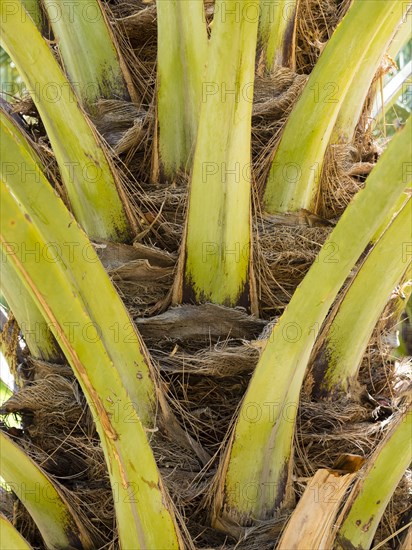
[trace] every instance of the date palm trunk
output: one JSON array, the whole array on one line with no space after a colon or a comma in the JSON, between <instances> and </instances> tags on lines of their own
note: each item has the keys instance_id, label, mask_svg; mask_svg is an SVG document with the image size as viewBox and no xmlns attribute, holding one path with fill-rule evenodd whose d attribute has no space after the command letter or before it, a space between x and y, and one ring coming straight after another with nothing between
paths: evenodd
<instances>
[{"instance_id":1,"label":"date palm trunk","mask_svg":"<svg viewBox=\"0 0 412 550\"><path fill-rule=\"evenodd\" d=\"M345 3L302 0L292 2L190 1L183 7L178 0L141 1L91 0L87 4L42 0L1 1L1 41L26 85L25 97L4 97L0 105L1 159L1 310L8 318L0 340L2 352L15 359L18 389L0 405L1 532L0 548L163 549L301 548L306 544L367 548L401 532L409 514L402 504L410 485L408 448L396 464L396 445L405 443L410 421L410 382L404 345L393 351L410 292L410 149L411 121L388 142L363 131L372 80L410 5L402 0L355 0ZM62 92L55 103L43 92L52 84ZM336 500L319 499L333 487ZM330 85L338 100L329 100Z\"/></svg>"}]
</instances>

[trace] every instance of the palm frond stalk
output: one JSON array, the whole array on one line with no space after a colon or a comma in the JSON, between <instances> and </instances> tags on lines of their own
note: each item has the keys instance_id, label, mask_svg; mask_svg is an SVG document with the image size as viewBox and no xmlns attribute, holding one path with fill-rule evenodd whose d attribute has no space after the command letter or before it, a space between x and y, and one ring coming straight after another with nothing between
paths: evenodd
<instances>
[{"instance_id":1,"label":"palm frond stalk","mask_svg":"<svg viewBox=\"0 0 412 550\"><path fill-rule=\"evenodd\" d=\"M399 313L398 317L400 318L399 333L399 346L397 350L398 356L405 357L412 356L412 284L412 280L406 280L401 286L402 295L397 303L397 312Z\"/></svg>"},{"instance_id":2,"label":"palm frond stalk","mask_svg":"<svg viewBox=\"0 0 412 550\"><path fill-rule=\"evenodd\" d=\"M411 39L411 35L409 21L409 8L407 4L405 4L404 16L398 29L392 40L388 49L388 55L394 59L405 45Z\"/></svg>"},{"instance_id":3,"label":"palm frond stalk","mask_svg":"<svg viewBox=\"0 0 412 550\"><path fill-rule=\"evenodd\" d=\"M48 134L74 214L90 237L122 241L128 240L131 235L130 224L120 197L121 185L113 165L109 160L95 131L85 116L69 83L35 25L22 6L20 0L1 3L1 43L16 65L27 87L30 91ZM21 35L27 37L30 49L20 39ZM10 10L10 6L16 9Z\"/></svg>"},{"instance_id":4,"label":"palm frond stalk","mask_svg":"<svg viewBox=\"0 0 412 550\"><path fill-rule=\"evenodd\" d=\"M349 386L356 380L359 366L363 355L379 317L394 288L404 276L405 272L412 274L410 267L411 261L406 252L404 239L408 232L412 215L412 204L410 199L392 222L372 249L352 281L334 315L333 319L320 339L321 347L317 352L313 364L312 371L315 395L323 394L331 397L336 391L348 391Z\"/></svg>"},{"instance_id":5,"label":"palm frond stalk","mask_svg":"<svg viewBox=\"0 0 412 550\"><path fill-rule=\"evenodd\" d=\"M12 393L12 392L8 385L1 379L0 380L0 401L2 402L11 397ZM2 353L4 354L3 343L3 342L4 341L0 342L0 348Z\"/></svg>"},{"instance_id":6,"label":"palm frond stalk","mask_svg":"<svg viewBox=\"0 0 412 550\"><path fill-rule=\"evenodd\" d=\"M92 550L92 543L88 534L82 525L81 519L75 516L68 504L61 490L55 486L37 464L27 456L25 452L0 430L0 441L2 452L0 458L0 475L12 489L27 509L35 521L48 548L54 550L73 547L88 550Z\"/></svg>"},{"instance_id":7,"label":"palm frond stalk","mask_svg":"<svg viewBox=\"0 0 412 550\"><path fill-rule=\"evenodd\" d=\"M296 26L299 0L271 0L260 3L260 16L259 29L260 41L263 46L263 56L265 68L270 72L275 65L289 67L292 71L296 68L295 56Z\"/></svg>"},{"instance_id":8,"label":"palm frond stalk","mask_svg":"<svg viewBox=\"0 0 412 550\"><path fill-rule=\"evenodd\" d=\"M370 548L379 522L392 495L401 478L412 459L412 451L410 439L412 428L412 411L410 405L403 412L370 457L362 473L356 482L342 511L338 522L340 526L337 533L336 548L342 549ZM396 461L392 458L396 455Z\"/></svg>"},{"instance_id":9,"label":"palm frond stalk","mask_svg":"<svg viewBox=\"0 0 412 550\"><path fill-rule=\"evenodd\" d=\"M61 354L56 341L38 308L23 285L19 284L15 271L2 254L0 287L18 323L30 352L34 357L50 361L57 361ZM13 151L16 153L13 157L7 146L10 145L7 135L22 135L9 115L0 108L0 154L3 159L0 168L0 177L2 181L10 181L26 177L26 171L32 168L35 183L37 180L37 174L44 170L40 159L24 138L14 143ZM40 261L41 250L37 247L32 252L25 249L27 253L34 253ZM29 162L23 161L25 155ZM18 244L11 242L11 246ZM7 158L7 162L3 161Z\"/></svg>"},{"instance_id":10,"label":"palm frond stalk","mask_svg":"<svg viewBox=\"0 0 412 550\"><path fill-rule=\"evenodd\" d=\"M138 98L131 81L130 75L121 56L100 0L88 0L87 4L77 3L69 3L62 0L44 0L43 4L48 15L59 50L65 71L72 87L80 99L82 104L87 111L92 113L96 111L95 103L100 99L132 100L137 102ZM93 32L89 32L92 26Z\"/></svg>"},{"instance_id":11,"label":"palm frond stalk","mask_svg":"<svg viewBox=\"0 0 412 550\"><path fill-rule=\"evenodd\" d=\"M21 535L18 531L8 519L2 514L0 514L0 546L3 548L7 547L10 550L31 550L32 548L29 544Z\"/></svg>"},{"instance_id":12,"label":"palm frond stalk","mask_svg":"<svg viewBox=\"0 0 412 550\"><path fill-rule=\"evenodd\" d=\"M44 23L44 15L42 9L41 0L22 0L22 4L27 13L31 17L37 28L41 31L43 27Z\"/></svg>"},{"instance_id":13,"label":"palm frond stalk","mask_svg":"<svg viewBox=\"0 0 412 550\"><path fill-rule=\"evenodd\" d=\"M388 228L393 221L395 217L399 214L409 201L409 196L407 191L400 195L398 200L393 210L388 213L384 220L375 233L370 242L372 246L378 241Z\"/></svg>"},{"instance_id":14,"label":"palm frond stalk","mask_svg":"<svg viewBox=\"0 0 412 550\"><path fill-rule=\"evenodd\" d=\"M54 362L58 362L61 356L58 345L43 316L25 288L18 280L15 272L2 253L1 264L1 289L5 297L16 320L32 356L47 361Z\"/></svg>"},{"instance_id":15,"label":"palm frond stalk","mask_svg":"<svg viewBox=\"0 0 412 550\"><path fill-rule=\"evenodd\" d=\"M379 39L373 40L370 44L367 51L364 56L363 61L353 82L344 100L336 121L330 140L331 143L350 143L353 139L356 128L361 116L365 101L367 97L374 78L381 64L384 55L398 30L405 13L400 14L398 10L393 9L391 14L386 20L379 33Z\"/></svg>"},{"instance_id":16,"label":"palm frond stalk","mask_svg":"<svg viewBox=\"0 0 412 550\"><path fill-rule=\"evenodd\" d=\"M296 290L284 314L274 327L256 368L241 406L237 421L220 467L219 482L214 505L214 525L228 532L238 532L238 525L247 525L253 519L265 519L273 515L277 509L292 505L292 490L291 483L293 440L295 421L301 387L313 345L320 328L340 288L384 217L395 205L399 196L409 184L412 176L405 169L412 144L411 119L402 133L394 138L369 177L365 188L358 193L345 212L319 253L318 260L314 263L301 284ZM248 500L244 488L251 485L255 490L256 498ZM329 244L337 251L336 262L330 260ZM255 421L249 422L251 407L259 411ZM284 411L287 406L290 410L286 418ZM268 380L274 380L274 385L268 384ZM390 178L392 186L386 185Z\"/></svg>"},{"instance_id":17,"label":"palm frond stalk","mask_svg":"<svg viewBox=\"0 0 412 550\"><path fill-rule=\"evenodd\" d=\"M324 156L339 113L351 86L357 86L357 75L370 48L383 52L402 17L404 7L401 0L372 0L366 3L361 0L355 0L333 34L309 78L304 90L288 120L276 149L264 195L264 208L270 213L296 211L303 209L316 212ZM350 57L351 61L348 65L342 64L342 59ZM348 33L352 36L355 31L357 39L348 41ZM372 24L365 28L364 23L367 18ZM394 19L395 23L386 27L387 22Z\"/></svg>"},{"instance_id":18,"label":"palm frond stalk","mask_svg":"<svg viewBox=\"0 0 412 550\"><path fill-rule=\"evenodd\" d=\"M208 41L203 4L196 0L188 0L183 4L178 0L163 1L159 0L157 4L158 30L158 57L157 110L159 125L159 148L160 162L165 175L173 179L179 170L190 170L190 163L193 157L199 120L199 112L207 90L205 79L208 54ZM173 106L170 104L173 97Z\"/></svg>"},{"instance_id":19,"label":"palm frond stalk","mask_svg":"<svg viewBox=\"0 0 412 550\"><path fill-rule=\"evenodd\" d=\"M238 304L250 306L255 310L253 275L250 263L251 213L251 122L253 95L254 65L258 23L258 2L251 2L256 9L254 18L248 18L244 10L237 10L238 1L216 2L212 35L210 40L206 78L190 184L187 224L175 293L175 302L206 301L232 306ZM211 133L214 128L219 130Z\"/></svg>"},{"instance_id":20,"label":"palm frond stalk","mask_svg":"<svg viewBox=\"0 0 412 550\"><path fill-rule=\"evenodd\" d=\"M80 383L94 416L109 470L113 488L119 495L115 504L122 544L127 548L142 548L155 547L176 548L180 545L174 519L144 430L153 428L156 397L152 371L146 351L125 309L104 270L90 242L30 158L23 147L18 148L14 145L23 137L9 136L9 150L13 144L17 166L28 166L28 176L1 182L1 241L3 253L46 320ZM52 260L47 266L25 255L23 243L28 247L44 249L51 247ZM141 466L137 472L132 457L140 456ZM35 184L36 194L29 192ZM130 341L130 330L135 336ZM138 491L139 499L132 498ZM127 331L129 338L122 337Z\"/></svg>"}]
</instances>

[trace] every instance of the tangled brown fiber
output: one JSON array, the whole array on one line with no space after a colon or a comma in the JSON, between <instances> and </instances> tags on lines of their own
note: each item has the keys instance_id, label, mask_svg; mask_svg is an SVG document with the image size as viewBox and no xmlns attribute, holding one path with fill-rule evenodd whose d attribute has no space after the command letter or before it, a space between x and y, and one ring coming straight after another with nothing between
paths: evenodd
<instances>
[{"instance_id":1,"label":"tangled brown fiber","mask_svg":"<svg viewBox=\"0 0 412 550\"><path fill-rule=\"evenodd\" d=\"M60 488L90 534L97 548L103 547L114 538L114 512L112 492L103 454L95 428L94 421L78 384L70 368L38 361L28 358L24 366L19 367L22 386L2 407L1 413L8 415L20 415L22 430L5 429L31 458L45 470L51 478ZM40 548L41 539L25 508L19 502L16 506L15 521L24 536Z\"/></svg>"},{"instance_id":2,"label":"tangled brown fiber","mask_svg":"<svg viewBox=\"0 0 412 550\"><path fill-rule=\"evenodd\" d=\"M273 548L293 510L285 510L273 520L262 522L244 531L240 540L236 541L210 528L206 504L209 498L210 484L216 471L219 456L262 350L257 327L247 338L231 339L225 332L194 341L190 335L170 341L152 341L150 352L162 379L161 388L180 424L213 458L205 468L201 465L195 453L182 448L163 428L149 437L159 469L179 515L183 517L197 548L229 549L240 548L246 549ZM111 547L118 548L115 532L113 500L103 456L91 416L77 383L68 367L30 360L19 371L26 376L25 386L5 404L3 412L22 415L24 432L15 438L18 444L62 486L71 505L84 520L96 543L96 548ZM359 401L345 395L338 400L313 402L303 391L299 404L289 404L297 410L294 468L294 488L298 499L316 470L323 467L331 469L341 454L353 453L366 458L396 419L397 409L382 419L374 413L377 404L367 398ZM371 348L365 353L360 379L371 393L390 399L399 381L386 345L377 350L379 339L370 341L376 361L370 366ZM383 540L391 534L408 511L403 496L412 486L407 473L386 511L375 541ZM15 520L29 540L36 542L38 535L33 524L22 507L16 503ZM386 327L388 314L384 312ZM392 548L389 543L382 548Z\"/></svg>"},{"instance_id":3,"label":"tangled brown fiber","mask_svg":"<svg viewBox=\"0 0 412 550\"><path fill-rule=\"evenodd\" d=\"M255 238L254 259L257 276L257 285L260 308L260 315L265 318L271 317L281 314L289 302L295 290L302 280L316 258L319 251L331 231L331 227L309 227L305 225L286 225L289 217L285 216L279 219L267 217L257 220L255 224ZM331 257L334 252L331 248Z\"/></svg>"},{"instance_id":4,"label":"tangled brown fiber","mask_svg":"<svg viewBox=\"0 0 412 550\"><path fill-rule=\"evenodd\" d=\"M21 338L20 327L12 314L7 318L0 308L0 321L1 325L0 340L0 344L1 350L9 366L10 371L14 378L17 374L18 364L22 357L22 351L20 345Z\"/></svg>"},{"instance_id":5,"label":"tangled brown fiber","mask_svg":"<svg viewBox=\"0 0 412 550\"><path fill-rule=\"evenodd\" d=\"M108 272L111 279L119 294L127 305L130 313L137 316L153 315L162 311L167 304L167 300L173 281L174 267L157 267L153 265L147 260L136 260Z\"/></svg>"},{"instance_id":6,"label":"tangled brown fiber","mask_svg":"<svg viewBox=\"0 0 412 550\"><path fill-rule=\"evenodd\" d=\"M345 14L351 3L351 0L300 0L298 7L297 26L296 65L298 73L310 73L337 25Z\"/></svg>"},{"instance_id":7,"label":"tangled brown fiber","mask_svg":"<svg viewBox=\"0 0 412 550\"><path fill-rule=\"evenodd\" d=\"M356 148L352 146L335 144L328 147L325 157L321 177L319 200L316 211L322 216L328 219L333 218L340 217L343 212L353 197L363 186L363 182L371 168L360 161L356 163L356 159L360 157ZM358 175L354 168L357 163ZM365 172L360 171L361 165Z\"/></svg>"},{"instance_id":8,"label":"tangled brown fiber","mask_svg":"<svg viewBox=\"0 0 412 550\"><path fill-rule=\"evenodd\" d=\"M125 138L125 134L133 128L135 128L135 140L140 135L136 131L138 129L142 132L144 121L146 114L144 111L140 111L136 106L129 102L121 100L114 100L100 99L95 105L95 110L91 119L101 136L103 136L108 144L112 147L118 147L120 142L120 149Z\"/></svg>"},{"instance_id":9,"label":"tangled brown fiber","mask_svg":"<svg viewBox=\"0 0 412 550\"><path fill-rule=\"evenodd\" d=\"M358 382L367 390L370 395L379 396L384 396L383 404L396 407L405 396L412 391L412 360L408 356L401 358L395 356L393 350L397 345L398 334L401 330L401 312L405 306L405 298L402 292L402 286L399 286L393 293L375 327L366 349L359 369Z\"/></svg>"},{"instance_id":10,"label":"tangled brown fiber","mask_svg":"<svg viewBox=\"0 0 412 550\"><path fill-rule=\"evenodd\" d=\"M282 130L293 107L300 95L307 80L306 76L297 74L285 67L276 66L270 74L257 75L255 80L252 119L252 159L254 180L258 191L262 194L268 176L275 148L279 140Z\"/></svg>"},{"instance_id":11,"label":"tangled brown fiber","mask_svg":"<svg viewBox=\"0 0 412 550\"><path fill-rule=\"evenodd\" d=\"M303 494L314 474L320 467L333 468L341 456L350 453L367 459L399 416L399 411L394 412L386 421L379 422L372 415L372 407L365 407L364 403L352 403L348 400L339 401L334 403L314 403L307 400L301 397L297 428L295 436L295 481L294 486L297 498ZM408 469L401 480L385 510L372 544L372 548L381 543L380 549L391 550L398 547L403 537L394 535L401 526L405 517L410 517L412 507L406 496L412 491L412 478Z\"/></svg>"},{"instance_id":12,"label":"tangled brown fiber","mask_svg":"<svg viewBox=\"0 0 412 550\"><path fill-rule=\"evenodd\" d=\"M177 253L181 243L186 214L188 194L188 177L181 177L178 182L172 185L161 184L144 188L144 193L149 203L144 213L146 221L146 227L151 229L139 237L146 243L161 245L170 253Z\"/></svg>"},{"instance_id":13,"label":"tangled brown fiber","mask_svg":"<svg viewBox=\"0 0 412 550\"><path fill-rule=\"evenodd\" d=\"M166 376L171 397L171 404L176 415L186 430L195 440L199 441L205 450L213 456L219 451L222 442L232 421L233 416L247 388L250 372L248 376L234 375L223 379L212 376L193 374L170 375Z\"/></svg>"},{"instance_id":14,"label":"tangled brown fiber","mask_svg":"<svg viewBox=\"0 0 412 550\"><path fill-rule=\"evenodd\" d=\"M329 145L326 151L320 177L320 189L316 213L328 219L339 218L354 196L364 185L366 179L372 170L383 151L383 149L373 137L373 129L370 123L370 115L371 105L370 101L366 100L352 143L336 143Z\"/></svg>"},{"instance_id":15,"label":"tangled brown fiber","mask_svg":"<svg viewBox=\"0 0 412 550\"><path fill-rule=\"evenodd\" d=\"M143 9L128 16L121 16L121 10L116 9L108 14L111 20L116 38L121 52L130 74L132 82L139 96L140 106L146 108L152 103L154 94L156 78L155 70L157 41L156 28L156 12L154 8L146 5Z\"/></svg>"},{"instance_id":16,"label":"tangled brown fiber","mask_svg":"<svg viewBox=\"0 0 412 550\"><path fill-rule=\"evenodd\" d=\"M127 2L115 2L110 5L110 15L115 27L116 37L120 44L120 48L127 64L130 68L137 89L140 93L143 103L147 105L151 103L156 77L155 69L157 54L157 22L156 7L154 2L129 1Z\"/></svg>"}]
</instances>

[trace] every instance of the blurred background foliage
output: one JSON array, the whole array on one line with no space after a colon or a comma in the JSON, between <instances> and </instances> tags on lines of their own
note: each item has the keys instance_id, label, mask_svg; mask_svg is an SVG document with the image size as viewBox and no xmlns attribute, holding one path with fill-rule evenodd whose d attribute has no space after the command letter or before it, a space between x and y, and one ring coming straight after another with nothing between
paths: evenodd
<instances>
[{"instance_id":1,"label":"blurred background foliage","mask_svg":"<svg viewBox=\"0 0 412 550\"><path fill-rule=\"evenodd\" d=\"M11 96L21 96L24 92L24 84L14 64L6 52L0 46L0 94L3 99L11 101Z\"/></svg>"}]
</instances>

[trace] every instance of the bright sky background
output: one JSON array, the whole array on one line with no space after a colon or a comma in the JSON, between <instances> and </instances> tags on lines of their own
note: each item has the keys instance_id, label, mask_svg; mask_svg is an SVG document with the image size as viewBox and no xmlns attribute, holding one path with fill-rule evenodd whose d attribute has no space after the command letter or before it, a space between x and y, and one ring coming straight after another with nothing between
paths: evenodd
<instances>
[{"instance_id":1,"label":"bright sky background","mask_svg":"<svg viewBox=\"0 0 412 550\"><path fill-rule=\"evenodd\" d=\"M7 384L11 389L13 386L13 377L10 372L7 362L2 353L0 353L0 377L6 385Z\"/></svg>"}]
</instances>

